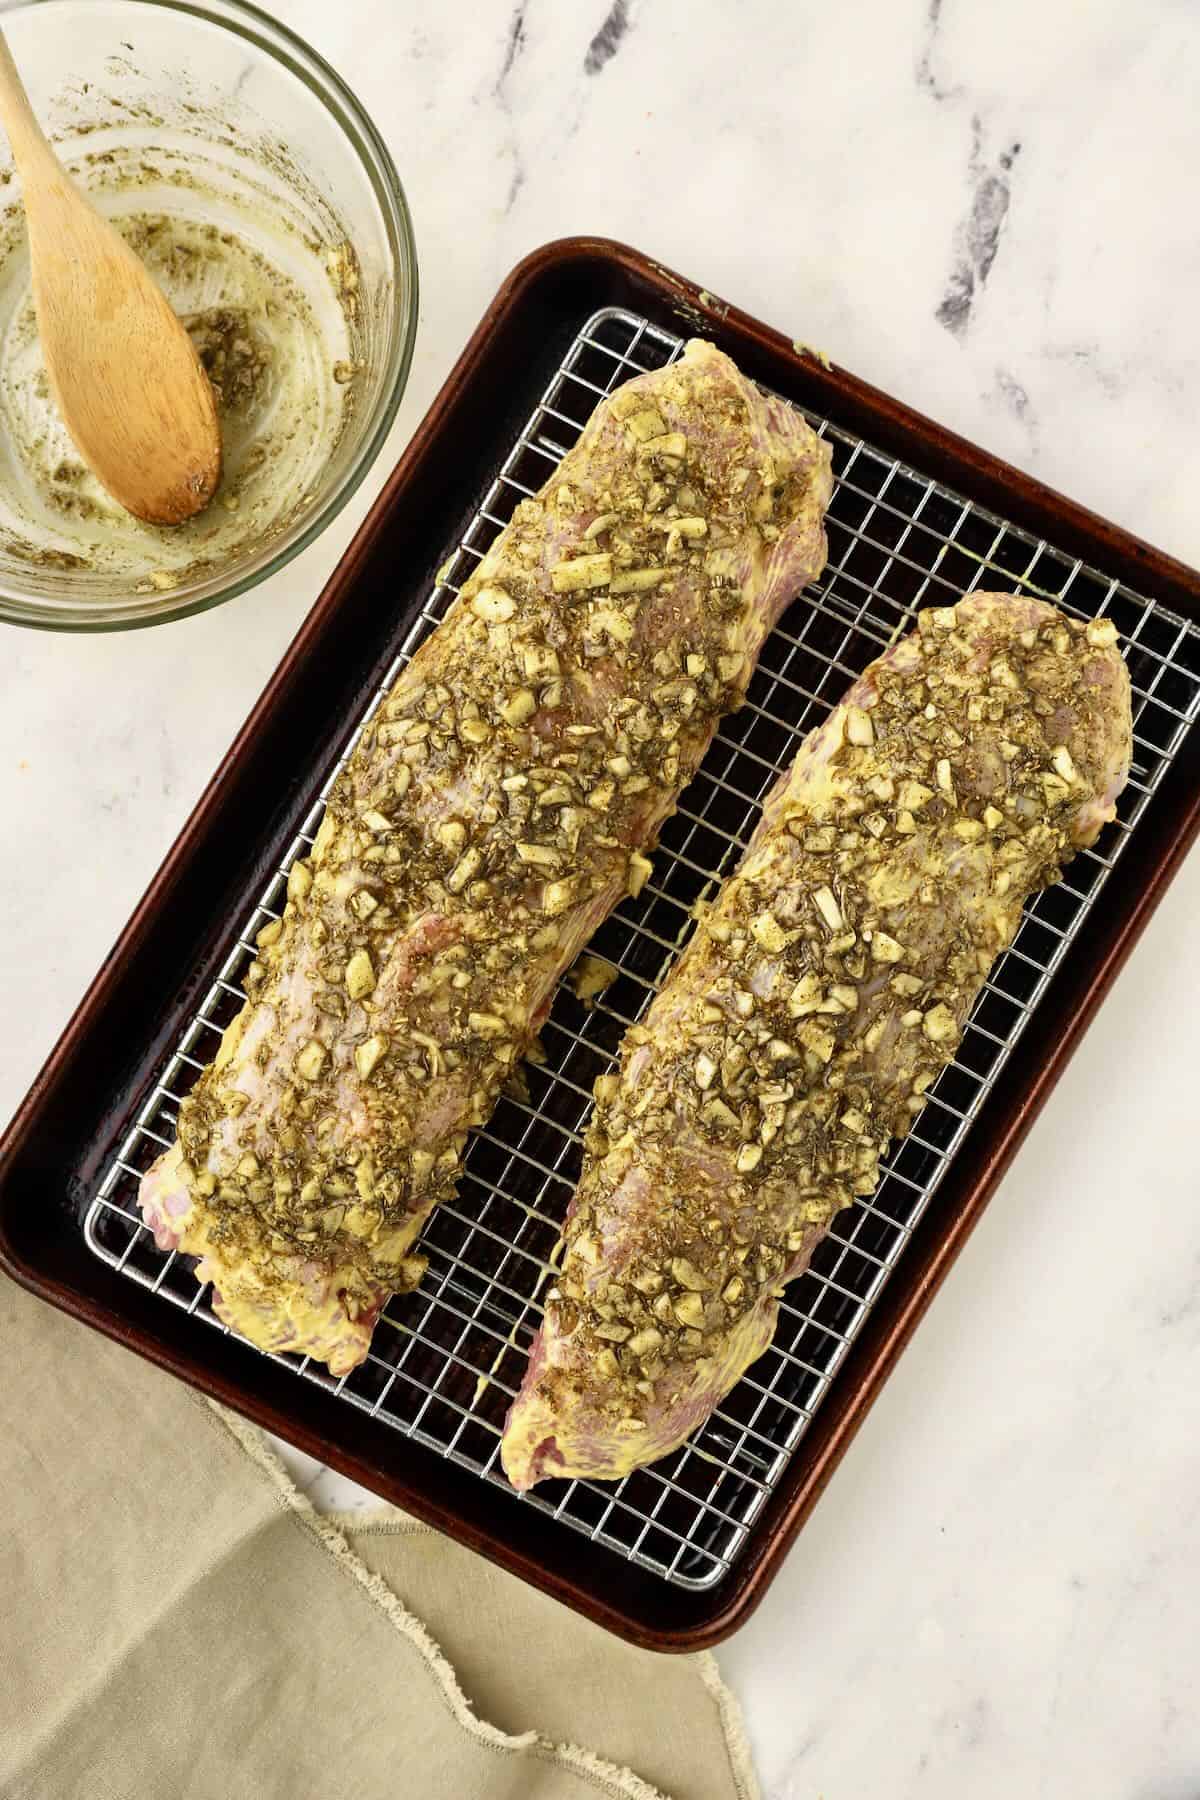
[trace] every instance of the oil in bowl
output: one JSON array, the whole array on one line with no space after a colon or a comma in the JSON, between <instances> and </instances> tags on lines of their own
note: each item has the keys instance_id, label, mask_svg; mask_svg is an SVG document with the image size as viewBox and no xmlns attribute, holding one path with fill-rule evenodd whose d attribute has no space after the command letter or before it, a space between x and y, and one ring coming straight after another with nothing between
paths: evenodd
<instances>
[{"instance_id":1,"label":"oil in bowl","mask_svg":"<svg viewBox=\"0 0 1200 1800\"><path fill-rule=\"evenodd\" d=\"M212 504L184 526L149 527L123 511L85 466L56 412L40 352L18 180L8 175L0 195L0 615L31 623L93 627L144 623L211 605L268 574L328 522L365 471L392 418L407 369L415 314L415 264L398 184L389 189L375 143L351 143L320 92L267 52L262 19L239 6L214 5L210 16L141 0L45 0L5 20L19 63L34 66L33 99L71 176L142 258L186 326L213 384L221 425L224 474ZM89 28L73 74L37 95L37 64L18 27L44 41L46 15L64 11ZM255 37L238 43L242 63L230 59L229 33L252 15ZM326 137L338 127L342 166L331 181Z\"/></svg>"}]
</instances>

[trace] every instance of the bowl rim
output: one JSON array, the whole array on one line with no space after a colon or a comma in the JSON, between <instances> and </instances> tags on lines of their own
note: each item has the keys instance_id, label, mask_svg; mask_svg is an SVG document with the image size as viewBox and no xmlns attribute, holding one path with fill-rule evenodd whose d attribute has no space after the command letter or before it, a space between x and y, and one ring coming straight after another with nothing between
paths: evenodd
<instances>
[{"instance_id":1,"label":"bowl rim","mask_svg":"<svg viewBox=\"0 0 1200 1800\"><path fill-rule=\"evenodd\" d=\"M48 612L37 598L11 593L0 579L0 623L51 631L91 633L149 628L212 610L274 576L320 536L350 501L375 462L396 417L411 369L419 312L419 274L411 211L395 162L380 131L354 91L331 63L296 31L250 0L127 0L0 0L0 24L59 5L152 8L193 18L239 37L297 78L334 119L353 150L379 207L398 288L392 302L395 341L390 379L377 400L372 424L338 485L300 529L259 566L234 576L214 591L171 602L169 592L133 611L128 601L97 602L95 610Z\"/></svg>"}]
</instances>

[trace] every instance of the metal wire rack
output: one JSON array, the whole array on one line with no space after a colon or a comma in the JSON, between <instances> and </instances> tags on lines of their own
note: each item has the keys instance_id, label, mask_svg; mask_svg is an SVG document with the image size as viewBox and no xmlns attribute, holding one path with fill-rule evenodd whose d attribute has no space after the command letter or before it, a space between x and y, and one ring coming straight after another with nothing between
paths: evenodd
<instances>
[{"instance_id":1,"label":"metal wire rack","mask_svg":"<svg viewBox=\"0 0 1200 1800\"><path fill-rule=\"evenodd\" d=\"M508 1491L498 1467L499 1434L537 1326L558 1228L576 1179L591 1089L688 936L695 901L711 896L743 850L765 791L851 680L928 604L944 604L981 584L1038 593L1078 616L1110 615L1120 631L1135 693L1135 761L1117 821L1029 908L1016 940L987 980L953 1065L944 1072L908 1140L893 1149L876 1192L843 1214L781 1306L777 1339L688 1446L613 1486L580 1481L547 1483L521 1501L683 1588L710 1588L731 1569L869 1311L1039 1000L1060 967L1200 706L1200 632L1188 623L922 476L827 420L810 421L832 444L837 483L828 519L830 558L821 583L801 596L768 641L744 708L724 726L663 836L652 879L605 924L591 946L619 972L601 999L585 1007L564 982L543 1035L546 1062L525 1068L526 1095L506 1094L487 1128L473 1135L457 1200L438 1210L422 1238L429 1269L418 1292L387 1308L366 1363L341 1381L307 1359L276 1357L405 1438L415 1439ZM631 374L675 360L683 340L624 310L607 308L584 322L400 648L374 701L345 744L312 811L280 854L274 880L235 933L204 1001L119 1144L84 1222L88 1246L126 1276L223 1332L186 1259L158 1251L135 1206L139 1175L174 1138L177 1108L239 1008L255 933L281 910L288 867L312 845L328 789L370 715L522 498L538 489L573 442L598 399Z\"/></svg>"}]
</instances>

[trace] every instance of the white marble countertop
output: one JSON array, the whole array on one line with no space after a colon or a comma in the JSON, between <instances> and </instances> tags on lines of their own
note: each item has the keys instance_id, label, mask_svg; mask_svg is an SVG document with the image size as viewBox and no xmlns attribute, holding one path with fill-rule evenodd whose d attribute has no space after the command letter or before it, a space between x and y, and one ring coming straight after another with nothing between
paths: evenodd
<instances>
[{"instance_id":1,"label":"white marble countertop","mask_svg":"<svg viewBox=\"0 0 1200 1800\"><path fill-rule=\"evenodd\" d=\"M5 631L0 648L0 1119L13 1109L505 271L540 240L581 230L623 237L1184 559L1200 563L1199 251L1193 186L1200 161L1200 15L1181 1L861 0L853 6L674 0L558 5L549 0L487 0L469 9L434 0L275 0L274 6L355 84L394 150L415 214L424 297L413 377L392 440L350 513L276 580L216 613L151 633L74 640ZM754 1620L720 1655L743 1701L769 1800L995 1800L1074 1793L1096 1800L1191 1800L1200 1790L1200 1433L1200 1173L1193 1138L1200 1048L1200 860L1192 856Z\"/></svg>"}]
</instances>

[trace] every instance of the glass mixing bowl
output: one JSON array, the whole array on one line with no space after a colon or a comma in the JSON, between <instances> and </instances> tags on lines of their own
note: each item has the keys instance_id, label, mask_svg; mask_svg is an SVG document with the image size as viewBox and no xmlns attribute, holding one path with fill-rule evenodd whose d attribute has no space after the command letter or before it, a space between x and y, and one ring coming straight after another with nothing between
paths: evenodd
<instances>
[{"instance_id":1,"label":"glass mixing bowl","mask_svg":"<svg viewBox=\"0 0 1200 1800\"><path fill-rule=\"evenodd\" d=\"M58 629L110 629L155 623L215 606L273 574L326 527L363 479L395 415L409 372L417 314L417 266L409 212L393 162L376 129L339 76L295 35L244 0L25 0L0 16L36 111L74 178L143 255L190 331L218 393L225 464L221 488L203 515L176 529L144 526L116 507L83 465L52 407L36 335L19 179L0 149L0 620Z\"/></svg>"}]
</instances>

